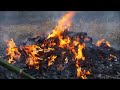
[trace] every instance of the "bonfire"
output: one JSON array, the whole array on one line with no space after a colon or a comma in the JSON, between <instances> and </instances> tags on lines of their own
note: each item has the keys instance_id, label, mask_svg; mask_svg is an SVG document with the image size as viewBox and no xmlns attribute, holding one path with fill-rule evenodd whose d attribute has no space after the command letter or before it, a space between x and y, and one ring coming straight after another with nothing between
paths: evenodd
<instances>
[{"instance_id":1,"label":"bonfire","mask_svg":"<svg viewBox=\"0 0 120 90\"><path fill-rule=\"evenodd\" d=\"M7 50L6 48L8 59L8 63L14 64L18 63L19 64L24 65L24 67L22 66L20 67L25 69L28 73L32 75L36 78L41 79L46 78L46 79L50 78L59 79L68 79L72 78L81 79L88 79L93 77L96 73L97 72L99 73L99 65L105 63L110 63L118 61L119 57L118 51L111 47L110 43L103 38L100 40L98 40L96 44L94 44L92 38L88 36L86 32L76 32L69 30L72 25L72 19L75 14L75 12L68 12L60 19L55 27L52 31L52 33L39 35L35 37L27 39L27 41L18 46L16 46L14 41L13 40L7 41ZM98 69L98 71L95 71L95 68Z\"/></svg>"}]
</instances>

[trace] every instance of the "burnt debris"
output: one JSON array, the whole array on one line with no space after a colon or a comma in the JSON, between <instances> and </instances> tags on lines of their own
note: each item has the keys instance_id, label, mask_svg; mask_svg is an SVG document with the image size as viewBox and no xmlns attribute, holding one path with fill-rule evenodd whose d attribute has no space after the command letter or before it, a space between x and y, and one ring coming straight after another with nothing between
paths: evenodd
<instances>
[{"instance_id":1,"label":"burnt debris","mask_svg":"<svg viewBox=\"0 0 120 90\"><path fill-rule=\"evenodd\" d=\"M59 43L59 41L57 37L55 39L54 37L47 39L47 35L41 35L36 37L27 39L27 41L20 45L22 45L23 46L31 44L40 45L44 43L44 46L40 48L48 48L50 42L52 42L52 40L57 44L49 47L54 47L54 50L52 50L48 52L43 52L39 51L38 56L39 57L43 57L43 60L39 60L40 64L39 65L39 70L34 69L33 67L29 68L29 66L23 67L24 69L25 67L26 72L30 73L30 74L39 79L77 79L76 73L75 62L72 58L74 57L71 51L66 48L64 48L58 47ZM92 73L89 75L87 75L87 78L90 79L99 79L116 78L114 77L119 78L118 75L118 74L120 71L120 51L117 50L112 47L107 46L104 42L100 46L96 46L93 42L92 38L88 36L86 32L74 32L65 30L67 31L61 34L65 37L69 36L71 38L71 42L72 41L77 38L79 38L79 43L85 43L85 47L83 50L83 54L85 58L84 62L83 60L79 61L80 63L81 68L84 70L88 70ZM57 56L52 64L53 65L48 66L48 62L49 60L45 57L49 57L52 55ZM20 64L24 62L25 62L26 59L24 58L27 58L27 54L25 54L24 50L20 50L23 55L20 59L20 60L24 61L19 63ZM65 62L66 56L68 60L66 64ZM62 56L63 52L65 52L64 55L63 54ZM22 68L22 65L21 66Z\"/></svg>"}]
</instances>

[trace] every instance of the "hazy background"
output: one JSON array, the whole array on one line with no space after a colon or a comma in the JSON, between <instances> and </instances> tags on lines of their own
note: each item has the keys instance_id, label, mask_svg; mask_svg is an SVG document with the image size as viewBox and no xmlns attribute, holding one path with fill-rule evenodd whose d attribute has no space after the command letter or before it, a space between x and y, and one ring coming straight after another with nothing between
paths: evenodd
<instances>
[{"instance_id":1,"label":"hazy background","mask_svg":"<svg viewBox=\"0 0 120 90\"><path fill-rule=\"evenodd\" d=\"M60 17L66 13L66 11L0 11L0 51L4 51L6 45L4 41L8 39L13 38L16 43L17 44L18 44L27 38L37 34L45 33L50 31L53 29ZM76 32L80 31L87 32L89 36L91 36L95 42L100 39L103 38L104 38L111 43L111 45L117 49L120 49L120 35L119 37L120 31L120 11L81 11L77 11L77 14L74 16L73 21L73 25L72 30L76 31Z\"/></svg>"}]
</instances>

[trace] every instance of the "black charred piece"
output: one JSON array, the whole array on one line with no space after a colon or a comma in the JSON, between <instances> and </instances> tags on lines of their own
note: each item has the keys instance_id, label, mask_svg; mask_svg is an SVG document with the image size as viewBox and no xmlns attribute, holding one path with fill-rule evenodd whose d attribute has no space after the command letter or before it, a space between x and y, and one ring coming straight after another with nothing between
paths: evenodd
<instances>
[{"instance_id":1,"label":"black charred piece","mask_svg":"<svg viewBox=\"0 0 120 90\"><path fill-rule=\"evenodd\" d=\"M75 34L78 36L80 37L78 38L83 38L87 36L87 33L85 32L79 32Z\"/></svg>"},{"instance_id":2,"label":"black charred piece","mask_svg":"<svg viewBox=\"0 0 120 90\"><path fill-rule=\"evenodd\" d=\"M46 38L44 34L43 34L37 38L37 41L36 39L37 44L43 43L45 39Z\"/></svg>"}]
</instances>

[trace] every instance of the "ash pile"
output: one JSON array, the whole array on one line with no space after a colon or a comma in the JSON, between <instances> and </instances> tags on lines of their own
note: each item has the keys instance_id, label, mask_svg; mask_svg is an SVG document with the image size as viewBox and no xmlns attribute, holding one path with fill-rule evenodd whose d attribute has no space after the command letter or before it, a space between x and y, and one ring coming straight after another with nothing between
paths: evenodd
<instances>
[{"instance_id":1,"label":"ash pile","mask_svg":"<svg viewBox=\"0 0 120 90\"><path fill-rule=\"evenodd\" d=\"M109 42L105 41L104 39L100 40L95 44L93 42L92 38L88 36L86 32L74 32L66 30L59 35L57 36L50 37L44 34L33 38L28 38L26 42L22 43L18 48L18 49L21 54L21 56L19 60L17 60L15 64L19 66L21 68L26 72L38 79L119 79L120 65L120 51L117 50L110 46Z\"/></svg>"}]
</instances>

